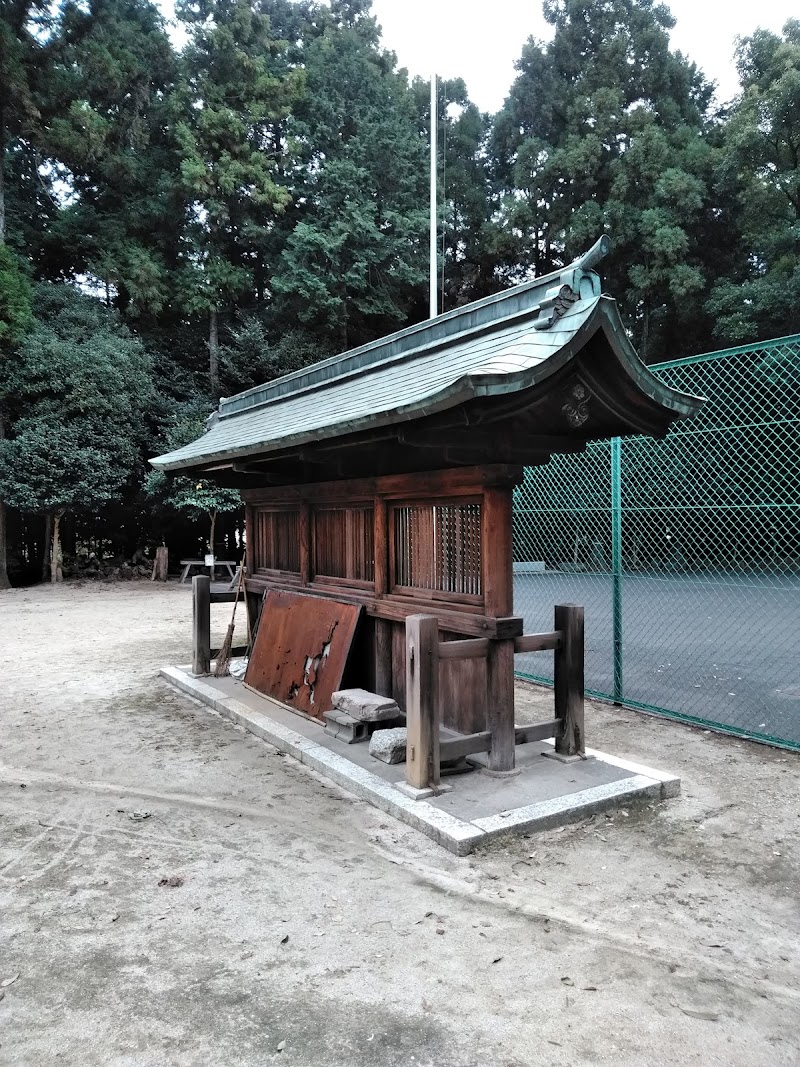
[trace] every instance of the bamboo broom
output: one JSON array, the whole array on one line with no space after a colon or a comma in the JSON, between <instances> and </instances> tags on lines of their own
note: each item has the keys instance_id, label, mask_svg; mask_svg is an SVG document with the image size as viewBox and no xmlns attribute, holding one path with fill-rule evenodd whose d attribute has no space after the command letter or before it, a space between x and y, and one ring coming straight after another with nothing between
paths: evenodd
<instances>
[{"instance_id":1,"label":"bamboo broom","mask_svg":"<svg viewBox=\"0 0 800 1067\"><path fill-rule=\"evenodd\" d=\"M240 594L244 584L244 558L242 560L239 570L239 580L237 587L232 617L222 646L217 654L214 672L214 677L223 677L229 675L230 664L236 614Z\"/></svg>"}]
</instances>

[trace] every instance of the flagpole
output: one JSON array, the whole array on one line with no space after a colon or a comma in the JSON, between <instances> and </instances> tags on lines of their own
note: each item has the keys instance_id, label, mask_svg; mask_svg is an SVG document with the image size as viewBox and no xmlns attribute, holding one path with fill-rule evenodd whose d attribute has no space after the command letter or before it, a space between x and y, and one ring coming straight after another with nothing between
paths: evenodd
<instances>
[{"instance_id":1,"label":"flagpole","mask_svg":"<svg viewBox=\"0 0 800 1067\"><path fill-rule=\"evenodd\" d=\"M429 317L434 319L438 313L438 301L437 297L438 279L437 244L437 129L438 121L437 98L437 81L436 74L431 75L431 90L430 173L430 218Z\"/></svg>"}]
</instances>

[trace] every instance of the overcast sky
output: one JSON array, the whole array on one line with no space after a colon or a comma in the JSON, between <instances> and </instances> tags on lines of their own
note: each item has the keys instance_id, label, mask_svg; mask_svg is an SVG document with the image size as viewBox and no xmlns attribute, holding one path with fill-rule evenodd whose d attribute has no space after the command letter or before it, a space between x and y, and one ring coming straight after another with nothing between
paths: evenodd
<instances>
[{"instance_id":1,"label":"overcast sky","mask_svg":"<svg viewBox=\"0 0 800 1067\"><path fill-rule=\"evenodd\" d=\"M542 20L540 0L373 0L374 11L383 29L384 46L396 52L401 65L407 67L411 75L429 76L434 67L442 77L463 76L471 97L482 110L493 112L501 107L514 76L514 65L528 36L546 38L551 28ZM759 26L780 32L788 17L800 17L800 0L748 0L667 0L678 22L672 33L672 46L690 56L717 85L720 100L727 100L738 91L733 55L736 35L746 36Z\"/></svg>"},{"instance_id":2,"label":"overcast sky","mask_svg":"<svg viewBox=\"0 0 800 1067\"><path fill-rule=\"evenodd\" d=\"M515 75L514 65L528 36L547 39L551 30L541 15L541 0L373 0L373 10L382 28L384 47L396 52L401 66L426 78L435 70L442 77L464 77L471 98L483 111L496 112L502 105ZM780 32L788 17L800 17L800 0L673 0L666 0L678 23L672 33L672 46L688 55L718 87L719 102L730 99L737 91L738 83L733 58L736 37L751 34L758 26ZM173 0L156 0L168 20L173 17ZM172 25L172 37L180 47L186 36Z\"/></svg>"}]
</instances>

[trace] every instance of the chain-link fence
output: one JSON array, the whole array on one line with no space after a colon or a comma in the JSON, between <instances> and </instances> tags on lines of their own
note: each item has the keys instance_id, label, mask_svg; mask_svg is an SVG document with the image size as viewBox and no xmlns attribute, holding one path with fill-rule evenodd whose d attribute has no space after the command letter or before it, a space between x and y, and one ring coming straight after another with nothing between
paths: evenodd
<instances>
[{"instance_id":1,"label":"chain-link fence","mask_svg":"<svg viewBox=\"0 0 800 1067\"><path fill-rule=\"evenodd\" d=\"M583 454L554 457L546 467L528 469L515 498L515 612L525 616L526 631L550 629L553 603L572 602L586 605L586 692L692 722L800 749L800 335L657 365L651 369L669 386L709 398L698 416L676 426L664 440L636 437L593 444ZM551 683L549 657L517 656L517 670L525 677Z\"/></svg>"}]
</instances>

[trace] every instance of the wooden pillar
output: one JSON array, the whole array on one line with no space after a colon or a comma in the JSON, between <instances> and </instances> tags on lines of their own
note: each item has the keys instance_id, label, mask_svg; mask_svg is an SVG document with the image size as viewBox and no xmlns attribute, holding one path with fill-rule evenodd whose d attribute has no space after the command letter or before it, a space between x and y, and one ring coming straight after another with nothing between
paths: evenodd
<instances>
[{"instance_id":1,"label":"wooden pillar","mask_svg":"<svg viewBox=\"0 0 800 1067\"><path fill-rule=\"evenodd\" d=\"M511 488L487 488L484 492L481 537L482 567L481 573L486 616L507 617L513 615L512 493ZM514 688L514 640L491 640L487 660L487 728L492 734L492 743L488 758L488 769L502 772L513 771L515 763Z\"/></svg>"},{"instance_id":2,"label":"wooden pillar","mask_svg":"<svg viewBox=\"0 0 800 1067\"><path fill-rule=\"evenodd\" d=\"M388 562L388 545L389 541L388 520L388 508L385 500L381 498L375 498L373 503L374 523L373 535L374 545L374 579L375 595L379 597L385 595L388 591L389 585Z\"/></svg>"},{"instance_id":3,"label":"wooden pillar","mask_svg":"<svg viewBox=\"0 0 800 1067\"><path fill-rule=\"evenodd\" d=\"M505 772L514 770L515 764L514 685L514 644L513 640L490 640L487 658L487 728L492 734L491 748L488 755L488 768L494 771Z\"/></svg>"},{"instance_id":4,"label":"wooden pillar","mask_svg":"<svg viewBox=\"0 0 800 1067\"><path fill-rule=\"evenodd\" d=\"M513 562L512 539L512 490L508 488L488 488L484 490L481 529L481 563L482 589L485 602L485 611L488 616L507 617L513 615Z\"/></svg>"},{"instance_id":5,"label":"wooden pillar","mask_svg":"<svg viewBox=\"0 0 800 1067\"><path fill-rule=\"evenodd\" d=\"M375 497L373 506L374 516L373 540L374 544L374 582L375 596L381 598L388 592L389 584L388 561L389 557L388 548L389 535L388 528L388 509L385 499ZM374 618L374 679L375 693L389 697L394 696L392 664L392 642L393 624L388 620Z\"/></svg>"},{"instance_id":6,"label":"wooden pillar","mask_svg":"<svg viewBox=\"0 0 800 1067\"><path fill-rule=\"evenodd\" d=\"M311 511L309 503L305 503L300 507L299 520L299 558L300 580L303 585L308 585L311 575Z\"/></svg>"},{"instance_id":7,"label":"wooden pillar","mask_svg":"<svg viewBox=\"0 0 800 1067\"><path fill-rule=\"evenodd\" d=\"M205 575L195 575L192 580L193 604L193 657L192 670L195 675L207 675L210 671L210 591L211 579Z\"/></svg>"},{"instance_id":8,"label":"wooden pillar","mask_svg":"<svg viewBox=\"0 0 800 1067\"><path fill-rule=\"evenodd\" d=\"M584 723L584 608L576 605L556 605L553 628L562 633L562 640L554 655L554 697L556 718L561 721L561 729L556 736L556 751L560 756L581 756L585 750Z\"/></svg>"},{"instance_id":9,"label":"wooden pillar","mask_svg":"<svg viewBox=\"0 0 800 1067\"><path fill-rule=\"evenodd\" d=\"M254 575L255 571L256 560L255 555L255 510L251 505L247 504L245 510L245 558L246 572L248 576Z\"/></svg>"},{"instance_id":10,"label":"wooden pillar","mask_svg":"<svg viewBox=\"0 0 800 1067\"><path fill-rule=\"evenodd\" d=\"M248 628L248 656L254 640L260 617L260 611L263 600L263 592L254 593L247 591L247 587L245 584L245 602L247 614Z\"/></svg>"},{"instance_id":11,"label":"wooden pillar","mask_svg":"<svg viewBox=\"0 0 800 1067\"><path fill-rule=\"evenodd\" d=\"M387 620L374 617L374 680L375 692L383 696L394 697L392 664L392 653L393 623Z\"/></svg>"},{"instance_id":12,"label":"wooden pillar","mask_svg":"<svg viewBox=\"0 0 800 1067\"><path fill-rule=\"evenodd\" d=\"M439 657L438 653L439 637L438 619L434 616L414 615L406 617L406 714L407 734L406 783L416 789L438 788L440 764L439 749Z\"/></svg>"}]
</instances>

